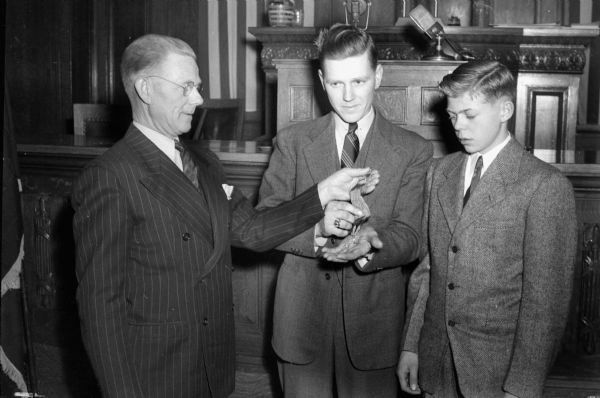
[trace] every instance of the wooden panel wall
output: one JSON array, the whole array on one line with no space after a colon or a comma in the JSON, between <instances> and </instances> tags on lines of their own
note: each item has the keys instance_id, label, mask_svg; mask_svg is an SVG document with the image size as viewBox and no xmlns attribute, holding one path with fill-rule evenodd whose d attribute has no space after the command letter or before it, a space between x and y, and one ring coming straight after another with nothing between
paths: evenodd
<instances>
[{"instance_id":1,"label":"wooden panel wall","mask_svg":"<svg viewBox=\"0 0 600 398\"><path fill-rule=\"evenodd\" d=\"M247 28L263 22L259 18L264 12L260 0L62 0L53 2L52 7L40 7L36 0L8 1L6 16L6 64L17 135L48 135L72 133L72 103L89 103L128 104L127 99L121 84L119 68L122 53L127 44L140 35L151 32L176 36L188 42L196 52L201 75L204 79L205 93L208 98L243 98L250 112L259 112L262 102L261 73L256 42L248 39ZM246 89L247 82L250 89L247 97Z\"/></svg>"},{"instance_id":2,"label":"wooden panel wall","mask_svg":"<svg viewBox=\"0 0 600 398\"><path fill-rule=\"evenodd\" d=\"M381 85L375 95L374 103L386 118L395 124L419 134L433 143L435 156L439 157L457 149L457 142L447 119L441 93L437 87L442 77L455 69L461 63L456 61L434 63L418 61L382 61L384 71ZM274 60L277 70L278 91L277 96L277 130L294 123L315 118L328 112L329 108L324 91L315 78L314 64L307 61L287 60Z\"/></svg>"},{"instance_id":3,"label":"wooden panel wall","mask_svg":"<svg viewBox=\"0 0 600 398\"><path fill-rule=\"evenodd\" d=\"M34 0L6 2L6 66L7 86L13 111L13 118L17 137L24 131L40 131L40 126L47 126L55 131L64 129L65 120L72 103L71 66L72 20L73 2L69 0L58 0L53 2L52 6L42 7Z\"/></svg>"},{"instance_id":4,"label":"wooden panel wall","mask_svg":"<svg viewBox=\"0 0 600 398\"><path fill-rule=\"evenodd\" d=\"M6 10L6 70L17 135L52 135L72 132L72 103L104 103L127 104L118 69L121 52L131 40L147 32L164 33L182 38L196 50L201 74L207 86L205 93L211 98L241 98L245 100L247 119L254 122L250 135L261 135L264 79L259 63L259 47L247 30L248 26L266 26L265 9L269 0L58 0L43 8L37 0L7 1ZM495 3L496 23L552 22L570 0L508 0ZM378 0L372 2L369 26L392 26L405 8L407 12L419 3L434 11L435 0ZM345 20L342 0L297 0L295 4L314 14L304 19L315 26L325 26ZM452 15L459 16L462 25L469 25L471 0L446 0L437 2L439 16L445 24Z\"/></svg>"},{"instance_id":5,"label":"wooden panel wall","mask_svg":"<svg viewBox=\"0 0 600 398\"><path fill-rule=\"evenodd\" d=\"M527 147L534 148L535 155L549 162L556 163L574 162L575 134L577 118L578 98L577 92L580 80L579 75L532 73L520 73L518 77L515 137Z\"/></svg>"}]
</instances>

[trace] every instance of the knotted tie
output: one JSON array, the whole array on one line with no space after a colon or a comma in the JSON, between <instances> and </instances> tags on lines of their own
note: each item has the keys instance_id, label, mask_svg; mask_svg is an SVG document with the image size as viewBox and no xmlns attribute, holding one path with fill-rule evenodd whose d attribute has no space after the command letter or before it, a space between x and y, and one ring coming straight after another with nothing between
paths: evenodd
<instances>
[{"instance_id":1,"label":"knotted tie","mask_svg":"<svg viewBox=\"0 0 600 398\"><path fill-rule=\"evenodd\" d=\"M357 157L359 150L359 141L357 136L355 132L358 126L356 122L352 122L354 123L349 123L348 131L345 137L344 142L341 159L341 167L353 167L355 161Z\"/></svg>"},{"instance_id":2,"label":"knotted tie","mask_svg":"<svg viewBox=\"0 0 600 398\"><path fill-rule=\"evenodd\" d=\"M471 181L471 183L464 196L463 203L463 208L469 200L470 196L477 186L480 180L482 168L483 168L483 160L482 156L478 156L475 167Z\"/></svg>"},{"instance_id":3,"label":"knotted tie","mask_svg":"<svg viewBox=\"0 0 600 398\"><path fill-rule=\"evenodd\" d=\"M199 187L198 180L198 170L196 165L190 153L180 141L175 140L175 149L180 152L180 156L182 161L183 171L187 178L191 181L193 185L197 188Z\"/></svg>"}]
</instances>

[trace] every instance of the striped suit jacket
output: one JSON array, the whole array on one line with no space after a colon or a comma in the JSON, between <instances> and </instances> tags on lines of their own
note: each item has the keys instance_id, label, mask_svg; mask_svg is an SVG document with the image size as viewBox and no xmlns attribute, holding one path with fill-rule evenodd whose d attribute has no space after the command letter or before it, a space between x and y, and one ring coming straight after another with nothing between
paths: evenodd
<instances>
[{"instance_id":1,"label":"striped suit jacket","mask_svg":"<svg viewBox=\"0 0 600 398\"><path fill-rule=\"evenodd\" d=\"M235 353L230 244L257 250L272 248L316 223L323 214L316 187L312 187L299 199L274 209L257 212L236 188L228 199L222 187L226 180L218 159L208 151L196 154L201 189L196 189L174 163L136 128L132 125L123 139L85 168L73 186L72 201L75 212L73 224L77 252L78 302L83 340L104 395L108 397L225 397L233 390Z\"/></svg>"}]
</instances>

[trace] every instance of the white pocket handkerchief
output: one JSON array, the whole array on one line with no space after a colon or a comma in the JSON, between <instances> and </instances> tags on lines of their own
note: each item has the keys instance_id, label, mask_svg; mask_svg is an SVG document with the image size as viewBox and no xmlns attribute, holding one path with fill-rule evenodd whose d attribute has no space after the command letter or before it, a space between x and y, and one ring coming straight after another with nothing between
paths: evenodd
<instances>
[{"instance_id":1,"label":"white pocket handkerchief","mask_svg":"<svg viewBox=\"0 0 600 398\"><path fill-rule=\"evenodd\" d=\"M227 184L222 184L223 189L227 197L227 200L231 200L231 195L234 188L235 187Z\"/></svg>"}]
</instances>

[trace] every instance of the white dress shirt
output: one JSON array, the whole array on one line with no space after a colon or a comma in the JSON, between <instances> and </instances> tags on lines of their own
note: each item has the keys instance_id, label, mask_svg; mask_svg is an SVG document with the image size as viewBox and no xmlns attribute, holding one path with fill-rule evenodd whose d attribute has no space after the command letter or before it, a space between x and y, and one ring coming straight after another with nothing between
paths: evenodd
<instances>
[{"instance_id":1,"label":"white dress shirt","mask_svg":"<svg viewBox=\"0 0 600 398\"><path fill-rule=\"evenodd\" d=\"M156 131L140 124L134 121L133 124L137 128L164 153L170 159L174 162L181 171L183 171L183 166L180 154L175 148L175 140Z\"/></svg>"},{"instance_id":2,"label":"white dress shirt","mask_svg":"<svg viewBox=\"0 0 600 398\"><path fill-rule=\"evenodd\" d=\"M337 152L341 163L342 154L345 137L348 131L349 123L344 122L338 115L334 113L335 133ZM361 119L357 122L358 126L355 132L359 141L359 148L362 148L367 135L375 116L373 108L371 107L370 111Z\"/></svg>"}]
</instances>

